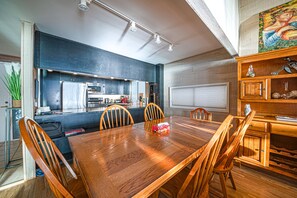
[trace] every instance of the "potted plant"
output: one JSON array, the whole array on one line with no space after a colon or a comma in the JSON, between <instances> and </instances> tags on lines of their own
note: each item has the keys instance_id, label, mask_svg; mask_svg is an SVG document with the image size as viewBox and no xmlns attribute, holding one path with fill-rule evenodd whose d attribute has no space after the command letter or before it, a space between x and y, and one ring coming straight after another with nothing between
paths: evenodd
<instances>
[{"instance_id":1,"label":"potted plant","mask_svg":"<svg viewBox=\"0 0 297 198\"><path fill-rule=\"evenodd\" d=\"M3 81L9 92L12 98L12 107L21 107L21 85L20 68L20 64L18 63L6 63L4 64L6 72L6 76L3 77L5 78Z\"/></svg>"}]
</instances>

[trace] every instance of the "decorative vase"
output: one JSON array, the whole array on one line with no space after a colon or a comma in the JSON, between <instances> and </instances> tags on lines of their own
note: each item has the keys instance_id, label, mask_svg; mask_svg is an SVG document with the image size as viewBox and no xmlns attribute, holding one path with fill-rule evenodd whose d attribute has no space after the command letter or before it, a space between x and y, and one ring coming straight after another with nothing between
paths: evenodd
<instances>
[{"instance_id":1,"label":"decorative vase","mask_svg":"<svg viewBox=\"0 0 297 198\"><path fill-rule=\"evenodd\" d=\"M12 107L15 108L20 108L21 106L21 100L12 100Z\"/></svg>"},{"instance_id":2,"label":"decorative vase","mask_svg":"<svg viewBox=\"0 0 297 198\"><path fill-rule=\"evenodd\" d=\"M245 106L244 113L246 117L251 111L251 109L250 104L246 104Z\"/></svg>"}]
</instances>

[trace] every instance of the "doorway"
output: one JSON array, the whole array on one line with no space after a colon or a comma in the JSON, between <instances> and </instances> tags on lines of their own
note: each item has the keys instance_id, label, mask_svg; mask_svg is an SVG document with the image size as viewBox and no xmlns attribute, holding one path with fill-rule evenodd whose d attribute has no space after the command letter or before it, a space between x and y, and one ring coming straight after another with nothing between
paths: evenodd
<instances>
[{"instance_id":1,"label":"doorway","mask_svg":"<svg viewBox=\"0 0 297 198\"><path fill-rule=\"evenodd\" d=\"M4 64L10 62L2 62L0 59L0 188L7 185L20 181L24 179L23 167L22 152L22 146L19 137L18 120L21 116L21 108L11 108L11 97L3 81L5 81L5 76L7 75Z\"/></svg>"}]
</instances>

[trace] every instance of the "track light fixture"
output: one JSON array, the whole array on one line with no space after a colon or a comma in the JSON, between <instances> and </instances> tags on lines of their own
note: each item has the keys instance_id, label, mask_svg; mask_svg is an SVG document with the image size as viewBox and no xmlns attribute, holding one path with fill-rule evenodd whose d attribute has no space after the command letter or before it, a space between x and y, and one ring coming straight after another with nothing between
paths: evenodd
<instances>
[{"instance_id":1,"label":"track light fixture","mask_svg":"<svg viewBox=\"0 0 297 198\"><path fill-rule=\"evenodd\" d=\"M137 31L137 29L135 21L131 21L130 24L130 31L135 32Z\"/></svg>"},{"instance_id":2,"label":"track light fixture","mask_svg":"<svg viewBox=\"0 0 297 198\"><path fill-rule=\"evenodd\" d=\"M173 51L173 44L170 44L168 48L168 51L171 52Z\"/></svg>"},{"instance_id":3,"label":"track light fixture","mask_svg":"<svg viewBox=\"0 0 297 198\"><path fill-rule=\"evenodd\" d=\"M154 41L158 44L160 44L162 42L160 36L161 35L155 34L155 36L154 36L156 40Z\"/></svg>"},{"instance_id":4,"label":"track light fixture","mask_svg":"<svg viewBox=\"0 0 297 198\"><path fill-rule=\"evenodd\" d=\"M89 3L90 4L92 0L80 0L78 6L79 9L83 11L88 11L89 7Z\"/></svg>"},{"instance_id":5,"label":"track light fixture","mask_svg":"<svg viewBox=\"0 0 297 198\"><path fill-rule=\"evenodd\" d=\"M173 43L165 38L166 37L161 36L153 31L137 23L125 15L106 4L99 0L79 0L80 2L78 6L80 10L87 11L91 2L96 5L99 6L105 10L123 19L129 23L130 25L129 29L133 32L137 31L139 29L146 32L150 34L155 37L154 38L156 43L159 44L163 41L169 44L168 51L173 51Z\"/></svg>"}]
</instances>

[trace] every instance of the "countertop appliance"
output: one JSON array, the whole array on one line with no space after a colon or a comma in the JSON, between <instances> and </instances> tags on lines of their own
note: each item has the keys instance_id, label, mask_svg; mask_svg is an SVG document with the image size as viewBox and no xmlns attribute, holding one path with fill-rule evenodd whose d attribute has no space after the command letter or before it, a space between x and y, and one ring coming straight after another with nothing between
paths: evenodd
<instances>
[{"instance_id":1,"label":"countertop appliance","mask_svg":"<svg viewBox=\"0 0 297 198\"><path fill-rule=\"evenodd\" d=\"M95 83L88 83L87 86L87 91L86 95L87 101L87 107L90 108L94 108L104 106L103 102L103 98L102 95L105 94L105 84Z\"/></svg>"}]
</instances>

